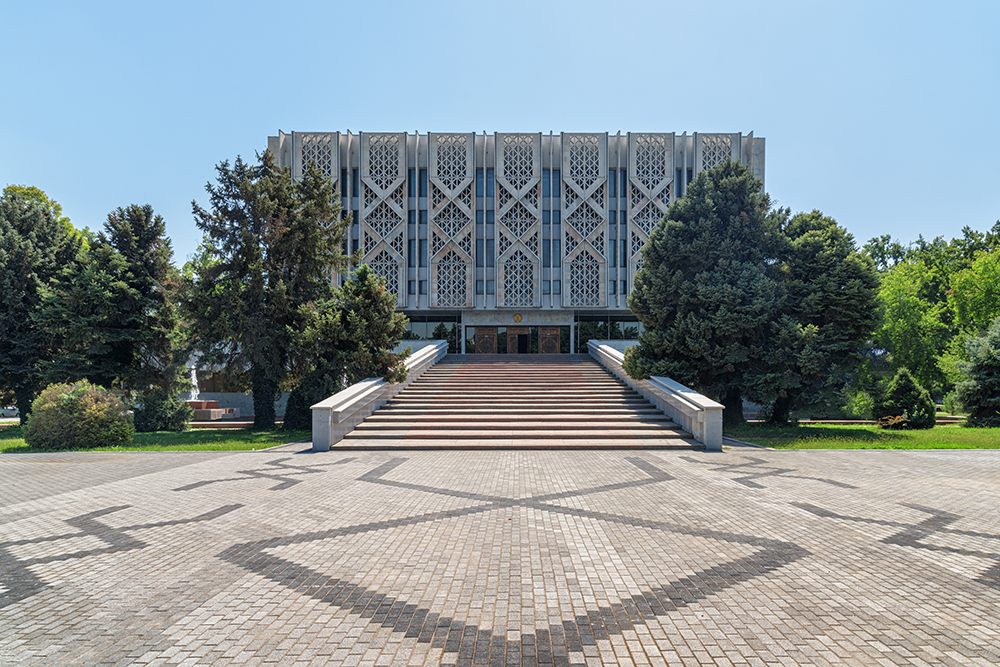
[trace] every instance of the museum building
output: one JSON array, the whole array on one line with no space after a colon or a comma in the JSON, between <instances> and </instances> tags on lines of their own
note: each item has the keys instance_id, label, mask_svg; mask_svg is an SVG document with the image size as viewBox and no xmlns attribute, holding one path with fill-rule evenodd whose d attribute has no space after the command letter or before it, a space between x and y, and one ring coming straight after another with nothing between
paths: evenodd
<instances>
[{"instance_id":1,"label":"museum building","mask_svg":"<svg viewBox=\"0 0 1000 667\"><path fill-rule=\"evenodd\" d=\"M641 248L673 199L680 197L697 174L730 158L749 166L761 183L764 179L765 140L749 134L599 133L400 133L280 132L267 143L278 164L298 179L311 161L333 180L344 210L352 215L347 249L363 252L363 261L386 280L388 289L397 295L397 308L410 318L410 339L449 338L453 352L520 353L585 351L588 338L635 338L642 327L625 303L635 274L642 266Z\"/></svg>"}]
</instances>

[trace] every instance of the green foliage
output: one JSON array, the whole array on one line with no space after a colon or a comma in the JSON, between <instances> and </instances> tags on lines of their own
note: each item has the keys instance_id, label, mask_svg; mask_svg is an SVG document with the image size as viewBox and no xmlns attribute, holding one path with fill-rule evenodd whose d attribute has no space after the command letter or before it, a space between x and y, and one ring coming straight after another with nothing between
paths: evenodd
<instances>
[{"instance_id":1,"label":"green foliage","mask_svg":"<svg viewBox=\"0 0 1000 667\"><path fill-rule=\"evenodd\" d=\"M137 432L172 431L184 431L192 416L193 412L192 408L178 398L177 392L167 391L161 388L154 388L139 395L133 410L134 414L134 425Z\"/></svg>"},{"instance_id":2,"label":"green foliage","mask_svg":"<svg viewBox=\"0 0 1000 667\"><path fill-rule=\"evenodd\" d=\"M944 412L950 415L958 415L964 413L964 407L958 398L957 390L953 390L944 396L942 403L942 405Z\"/></svg>"},{"instance_id":3,"label":"green foliage","mask_svg":"<svg viewBox=\"0 0 1000 667\"><path fill-rule=\"evenodd\" d=\"M935 277L930 268L921 261L908 261L895 266L882 280L879 296L883 311L883 324L876 334L875 341L890 352L892 371L906 368L923 385L931 387L943 384L945 378L938 365L937 360L944 350L952 332L942 319L946 305L942 302L933 300Z\"/></svg>"},{"instance_id":4,"label":"green foliage","mask_svg":"<svg viewBox=\"0 0 1000 667\"><path fill-rule=\"evenodd\" d=\"M254 396L255 428L270 428L274 422L274 400L289 368L301 365L296 359L298 339L316 313L316 304L330 299L332 290L329 272L347 266L341 247L346 226L330 179L324 177L315 164L309 164L300 180L293 182L289 170L278 170L269 151L264 153L256 166L237 159L231 168L227 160L217 165L217 185L208 184L210 211L193 202L194 215L205 236L198 257L184 269L187 278L183 306L192 322L192 338L204 361L221 365L232 375L249 374Z\"/></svg>"},{"instance_id":5,"label":"green foliage","mask_svg":"<svg viewBox=\"0 0 1000 667\"><path fill-rule=\"evenodd\" d=\"M4 188L2 195L2 199L12 199L16 196L22 201L49 213L50 216L66 228L67 233L73 234L77 233L71 224L70 219L62 214L62 207L54 200L48 197L45 192L35 186L9 185Z\"/></svg>"},{"instance_id":6,"label":"green foliage","mask_svg":"<svg viewBox=\"0 0 1000 667\"><path fill-rule=\"evenodd\" d=\"M0 199L0 386L15 393L23 424L30 412L35 394L44 386L40 366L43 361L54 357L59 352L54 337L36 318L45 291L63 268L74 264L80 247L80 237L69 234L66 227L53 213L51 207L41 206L8 187Z\"/></svg>"},{"instance_id":7,"label":"green foliage","mask_svg":"<svg viewBox=\"0 0 1000 667\"><path fill-rule=\"evenodd\" d=\"M122 446L130 443L134 432L131 417L122 401L105 389L83 380L72 384L56 384L46 387L35 400L24 430L25 441L32 447L40 449L67 449Z\"/></svg>"},{"instance_id":8,"label":"green foliage","mask_svg":"<svg viewBox=\"0 0 1000 667\"><path fill-rule=\"evenodd\" d=\"M985 330L994 319L1000 316L1000 249L992 252L980 252L968 267L959 271L952 276L950 283L951 289L948 294L948 303L954 311L958 327L978 332Z\"/></svg>"},{"instance_id":9,"label":"green foliage","mask_svg":"<svg viewBox=\"0 0 1000 667\"><path fill-rule=\"evenodd\" d=\"M967 343L968 362L961 363L960 367L967 379L959 383L956 388L957 399L969 413L968 426L1000 427L1000 317L997 317L982 335L970 339Z\"/></svg>"},{"instance_id":10,"label":"green foliage","mask_svg":"<svg viewBox=\"0 0 1000 667\"><path fill-rule=\"evenodd\" d=\"M410 347L399 353L391 352L405 334L408 321L402 313L395 312L395 296L385 289L385 280L362 264L331 300L319 305L314 314L313 323L304 333L302 345L315 366L291 393L286 409L284 428L306 428L311 425L310 406L363 379L381 377L390 382L403 382L406 378L405 358L410 354Z\"/></svg>"},{"instance_id":11,"label":"green foliage","mask_svg":"<svg viewBox=\"0 0 1000 667\"><path fill-rule=\"evenodd\" d=\"M869 261L857 252L852 236L833 219L815 210L788 218L786 210L777 213L787 243L781 254L780 268L783 286L787 292L784 311L771 328L776 332L772 345L771 365L775 368L772 382L777 394L772 410L771 421L784 422L793 408L820 400L825 396L839 395L851 379L851 373L863 358L863 350L878 322L877 300L878 275Z\"/></svg>"},{"instance_id":12,"label":"green foliage","mask_svg":"<svg viewBox=\"0 0 1000 667\"><path fill-rule=\"evenodd\" d=\"M845 397L846 401L843 408L845 413L853 418L867 420L871 419L874 407L874 400L870 394L866 391L857 389L852 389L847 392Z\"/></svg>"},{"instance_id":13,"label":"green foliage","mask_svg":"<svg viewBox=\"0 0 1000 667\"><path fill-rule=\"evenodd\" d=\"M897 417L902 420L886 420L886 428L894 428L925 429L934 427L936 418L936 407L927 390L921 387L911 373L905 368L900 368L886 387L884 394L874 407L873 414L882 426L882 418Z\"/></svg>"},{"instance_id":14,"label":"green foliage","mask_svg":"<svg viewBox=\"0 0 1000 667\"><path fill-rule=\"evenodd\" d=\"M726 420L742 420L742 395L755 396L768 366L767 345L774 313L782 310L785 297L774 261L780 244L778 230L767 219L769 200L746 166L730 161L698 175L683 198L674 202L643 248L644 267L635 275L634 288L628 299L629 307L645 325L639 344L626 351L625 369L632 377L667 376L723 400Z\"/></svg>"}]
</instances>

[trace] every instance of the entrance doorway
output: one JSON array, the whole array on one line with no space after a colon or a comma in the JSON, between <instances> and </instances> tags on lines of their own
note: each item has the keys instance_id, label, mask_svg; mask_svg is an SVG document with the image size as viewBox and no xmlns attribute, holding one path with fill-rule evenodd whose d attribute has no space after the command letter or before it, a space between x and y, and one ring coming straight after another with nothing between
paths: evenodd
<instances>
[{"instance_id":1,"label":"entrance doorway","mask_svg":"<svg viewBox=\"0 0 1000 667\"><path fill-rule=\"evenodd\" d=\"M539 328L539 352L545 354L557 354L561 352L561 327L557 326L543 326Z\"/></svg>"},{"instance_id":2,"label":"entrance doorway","mask_svg":"<svg viewBox=\"0 0 1000 667\"><path fill-rule=\"evenodd\" d=\"M485 354L497 354L497 327L477 327L475 329L475 352Z\"/></svg>"},{"instance_id":3,"label":"entrance doorway","mask_svg":"<svg viewBox=\"0 0 1000 667\"><path fill-rule=\"evenodd\" d=\"M528 327L506 327L507 339L507 350L509 354L528 354L530 349L530 335Z\"/></svg>"}]
</instances>

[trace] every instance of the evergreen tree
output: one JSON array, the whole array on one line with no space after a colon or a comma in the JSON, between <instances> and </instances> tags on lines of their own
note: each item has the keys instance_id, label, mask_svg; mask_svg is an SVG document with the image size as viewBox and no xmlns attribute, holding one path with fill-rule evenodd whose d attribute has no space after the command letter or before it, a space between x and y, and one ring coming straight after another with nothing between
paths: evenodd
<instances>
[{"instance_id":1,"label":"evergreen tree","mask_svg":"<svg viewBox=\"0 0 1000 667\"><path fill-rule=\"evenodd\" d=\"M874 405L873 416L889 428L928 429L934 427L936 420L936 407L927 390L920 386L912 374L905 368L900 368L889 383L881 399ZM898 419L887 423L883 418L894 418Z\"/></svg>"},{"instance_id":2,"label":"evergreen tree","mask_svg":"<svg viewBox=\"0 0 1000 667\"><path fill-rule=\"evenodd\" d=\"M187 267L188 280L183 305L192 322L194 339L206 362L223 364L231 375L249 374L254 400L255 428L272 428L274 421L274 400L294 358L294 340L308 324L313 313L311 305L331 298L330 270L341 270L347 262L341 248L346 225L331 183L313 163L307 167L302 179L293 183L289 170L278 170L269 151L264 153L256 166L237 159L231 168L227 160L217 165L217 185L206 185L211 207L207 210L192 202L197 225L205 233L201 255Z\"/></svg>"},{"instance_id":3,"label":"evergreen tree","mask_svg":"<svg viewBox=\"0 0 1000 667\"><path fill-rule=\"evenodd\" d=\"M54 215L51 207L26 198L16 191L6 191L0 199L0 385L5 386L15 394L22 424L26 422L35 394L42 389L41 362L57 354L53 337L36 319L44 290L62 268L74 264L81 244L80 237L70 232L67 226Z\"/></svg>"},{"instance_id":4,"label":"evergreen tree","mask_svg":"<svg viewBox=\"0 0 1000 667\"><path fill-rule=\"evenodd\" d=\"M625 369L632 377L667 376L722 400L726 424L743 422L742 397L760 397L762 385L771 371L766 353L773 319L784 307L785 297L776 262L781 243L779 231L768 217L769 199L746 166L730 161L698 175L682 199L675 201L643 249L644 266L637 274L627 303L645 326L639 345L626 352Z\"/></svg>"},{"instance_id":5,"label":"evergreen tree","mask_svg":"<svg viewBox=\"0 0 1000 667\"><path fill-rule=\"evenodd\" d=\"M310 406L357 382L370 377L381 377L390 382L403 382L406 378L405 360L410 349L397 353L391 352L403 338L408 322L404 315L395 311L395 296L386 290L385 280L362 264L331 301L318 305L312 325L306 331L302 343L314 367L291 393L286 409L284 429L309 428L311 423Z\"/></svg>"},{"instance_id":6,"label":"evergreen tree","mask_svg":"<svg viewBox=\"0 0 1000 667\"><path fill-rule=\"evenodd\" d=\"M967 341L968 362L961 363L960 368L967 378L956 386L958 400L969 413L968 426L977 426L1000 427L1000 317L997 317L983 334Z\"/></svg>"},{"instance_id":7,"label":"evergreen tree","mask_svg":"<svg viewBox=\"0 0 1000 667\"><path fill-rule=\"evenodd\" d=\"M878 323L878 306L877 301L878 275L871 263L857 252L851 235L833 219L815 211L796 215L782 225L787 240L781 265L782 277L787 293L785 317L771 327L776 333L772 365L776 368L773 384L777 393L770 415L772 422L785 423L794 407L804 405L843 388L850 378L851 371L862 360L864 348ZM787 212L781 211L778 216L787 219Z\"/></svg>"}]
</instances>

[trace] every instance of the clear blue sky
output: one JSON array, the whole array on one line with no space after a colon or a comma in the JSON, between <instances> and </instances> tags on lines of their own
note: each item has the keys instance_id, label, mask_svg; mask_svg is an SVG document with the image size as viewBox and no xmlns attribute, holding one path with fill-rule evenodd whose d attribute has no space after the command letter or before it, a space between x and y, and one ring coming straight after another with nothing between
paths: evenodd
<instances>
[{"instance_id":1,"label":"clear blue sky","mask_svg":"<svg viewBox=\"0 0 1000 667\"><path fill-rule=\"evenodd\" d=\"M767 138L766 187L778 204L796 211L818 209L834 217L861 241L886 233L908 243L919 235L955 237L966 224L983 232L1000 217L1000 2L842 1L529 2L214 2L0 1L0 184L36 185L59 202L76 227L101 228L109 210L132 203L151 204L164 218L180 265L201 239L191 215L191 199L206 203L204 188L219 161L264 150L267 136L283 131L602 131L751 132Z\"/></svg>"}]
</instances>

